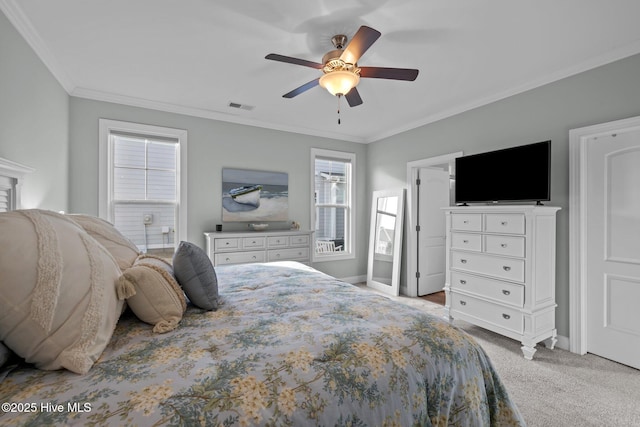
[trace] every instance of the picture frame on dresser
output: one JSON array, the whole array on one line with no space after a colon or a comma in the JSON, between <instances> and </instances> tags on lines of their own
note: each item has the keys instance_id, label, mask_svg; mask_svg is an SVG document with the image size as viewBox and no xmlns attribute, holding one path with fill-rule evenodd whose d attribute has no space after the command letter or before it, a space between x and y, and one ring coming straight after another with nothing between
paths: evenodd
<instances>
[{"instance_id":1,"label":"picture frame on dresser","mask_svg":"<svg viewBox=\"0 0 640 427\"><path fill-rule=\"evenodd\" d=\"M556 301L555 296L556 216L559 207L532 205L501 205L497 206L474 206L452 207L444 209L446 220L446 250L445 315L451 323L457 318L522 342L521 349L525 358L531 360L536 352L536 345L544 340L546 347L553 349L557 341L555 322Z\"/></svg>"}]
</instances>

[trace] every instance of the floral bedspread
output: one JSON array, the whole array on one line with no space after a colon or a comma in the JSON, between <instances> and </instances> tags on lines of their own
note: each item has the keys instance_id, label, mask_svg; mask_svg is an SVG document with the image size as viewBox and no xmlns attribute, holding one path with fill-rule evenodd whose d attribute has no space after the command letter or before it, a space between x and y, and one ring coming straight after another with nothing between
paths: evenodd
<instances>
[{"instance_id":1,"label":"floral bedspread","mask_svg":"<svg viewBox=\"0 0 640 427\"><path fill-rule=\"evenodd\" d=\"M161 335L151 333L151 327L124 313L106 350L88 374L83 376L65 371L45 372L24 366L10 373L0 385L0 402L4 402L0 425L80 425L343 426L440 426L525 425L482 348L462 331L419 310L361 290L295 262L216 267L222 304L215 313L190 307L177 330Z\"/></svg>"}]
</instances>

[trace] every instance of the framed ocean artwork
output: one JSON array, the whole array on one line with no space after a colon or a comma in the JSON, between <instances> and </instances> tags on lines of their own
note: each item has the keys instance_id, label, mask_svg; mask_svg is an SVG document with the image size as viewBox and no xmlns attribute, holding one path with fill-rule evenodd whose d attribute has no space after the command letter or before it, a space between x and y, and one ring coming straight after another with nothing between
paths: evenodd
<instances>
[{"instance_id":1,"label":"framed ocean artwork","mask_svg":"<svg viewBox=\"0 0 640 427\"><path fill-rule=\"evenodd\" d=\"M222 220L228 222L288 221L288 173L226 168L222 168Z\"/></svg>"}]
</instances>

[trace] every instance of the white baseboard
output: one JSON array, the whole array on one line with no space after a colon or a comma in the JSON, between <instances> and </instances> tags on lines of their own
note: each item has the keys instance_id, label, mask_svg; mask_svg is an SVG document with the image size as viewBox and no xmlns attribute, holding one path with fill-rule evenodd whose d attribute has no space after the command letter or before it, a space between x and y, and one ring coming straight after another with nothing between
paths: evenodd
<instances>
[{"instance_id":1,"label":"white baseboard","mask_svg":"<svg viewBox=\"0 0 640 427\"><path fill-rule=\"evenodd\" d=\"M560 349L569 351L570 345L569 338L565 336L557 335L557 340L556 347Z\"/></svg>"},{"instance_id":2,"label":"white baseboard","mask_svg":"<svg viewBox=\"0 0 640 427\"><path fill-rule=\"evenodd\" d=\"M351 284L355 284L359 283L366 282L366 277L365 275L361 275L359 276L353 276L349 277L337 278L340 280Z\"/></svg>"}]
</instances>

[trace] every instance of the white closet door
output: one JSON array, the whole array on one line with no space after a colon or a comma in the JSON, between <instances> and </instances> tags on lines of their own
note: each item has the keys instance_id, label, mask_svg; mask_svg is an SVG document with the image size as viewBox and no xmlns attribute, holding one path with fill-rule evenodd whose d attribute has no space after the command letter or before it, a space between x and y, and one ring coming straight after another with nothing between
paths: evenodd
<instances>
[{"instance_id":1,"label":"white closet door","mask_svg":"<svg viewBox=\"0 0 640 427\"><path fill-rule=\"evenodd\" d=\"M418 270L420 274L418 289L418 295L422 296L443 290L445 285L446 263L445 249L446 239L446 230L444 208L449 206L449 173L440 169L422 168L418 171L420 179L418 216L420 229L418 237Z\"/></svg>"},{"instance_id":2,"label":"white closet door","mask_svg":"<svg viewBox=\"0 0 640 427\"><path fill-rule=\"evenodd\" d=\"M587 145L587 245L587 351L640 369L640 189L640 130L590 138Z\"/></svg>"}]
</instances>

